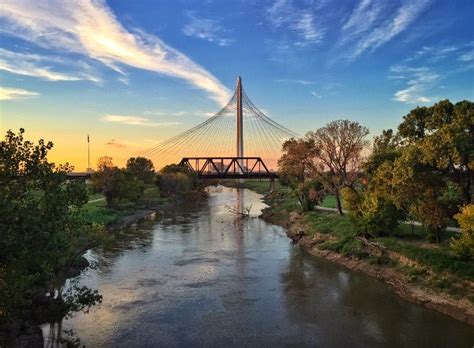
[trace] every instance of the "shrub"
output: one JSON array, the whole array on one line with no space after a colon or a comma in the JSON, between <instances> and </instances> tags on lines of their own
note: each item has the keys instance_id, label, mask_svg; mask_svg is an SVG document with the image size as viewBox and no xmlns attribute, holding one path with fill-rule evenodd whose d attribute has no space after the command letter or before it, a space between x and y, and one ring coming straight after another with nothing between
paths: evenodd
<instances>
[{"instance_id":1,"label":"shrub","mask_svg":"<svg viewBox=\"0 0 474 348\"><path fill-rule=\"evenodd\" d=\"M361 192L359 194L352 189L345 187L342 191L344 206L349 212L349 217L354 224L358 233L373 236L379 236L392 234L398 225L400 220L404 218L403 212L399 209L388 199L375 193L368 191Z\"/></svg>"},{"instance_id":2,"label":"shrub","mask_svg":"<svg viewBox=\"0 0 474 348\"><path fill-rule=\"evenodd\" d=\"M450 245L452 250L457 257L464 260L469 260L473 259L474 255L474 204L470 204L463 207L460 213L456 214L455 217L459 224L461 229L461 236L457 238L453 238Z\"/></svg>"}]
</instances>

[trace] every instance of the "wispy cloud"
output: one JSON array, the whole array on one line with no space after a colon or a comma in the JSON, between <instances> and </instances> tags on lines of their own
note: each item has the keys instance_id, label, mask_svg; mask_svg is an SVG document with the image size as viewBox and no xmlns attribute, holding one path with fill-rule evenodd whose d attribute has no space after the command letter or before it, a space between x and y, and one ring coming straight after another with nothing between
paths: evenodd
<instances>
[{"instance_id":1,"label":"wispy cloud","mask_svg":"<svg viewBox=\"0 0 474 348\"><path fill-rule=\"evenodd\" d=\"M44 64L46 63L50 64L54 62L64 62L63 60L57 57L51 57L28 53L20 53L7 50L0 48L0 70L8 71L8 72L21 75L35 77L45 80L52 81L71 81L88 80L96 83L100 83L100 78L84 72L66 73L56 71Z\"/></svg>"},{"instance_id":2,"label":"wispy cloud","mask_svg":"<svg viewBox=\"0 0 474 348\"><path fill-rule=\"evenodd\" d=\"M395 65L390 67L388 78L397 82L398 84L403 83L405 88L397 91L394 96L394 100L406 103L427 103L432 102L438 97L426 96L429 94L433 94L436 89L443 87L439 84L442 80L449 83L451 77L461 74L466 74L466 72L474 69L474 42L462 43L451 42L447 45L443 43L431 46L424 46L403 60L403 64Z\"/></svg>"},{"instance_id":3,"label":"wispy cloud","mask_svg":"<svg viewBox=\"0 0 474 348\"><path fill-rule=\"evenodd\" d=\"M458 60L464 62L469 62L474 61L474 50L469 51L459 56Z\"/></svg>"},{"instance_id":4,"label":"wispy cloud","mask_svg":"<svg viewBox=\"0 0 474 348\"><path fill-rule=\"evenodd\" d=\"M117 148L126 148L130 146L123 142L116 141L116 139L111 139L105 143L105 145Z\"/></svg>"},{"instance_id":5,"label":"wispy cloud","mask_svg":"<svg viewBox=\"0 0 474 348\"><path fill-rule=\"evenodd\" d=\"M219 20L208 18L200 17L193 11L188 11L186 14L189 20L189 21L183 28L183 32L186 36L193 37L208 41L216 44L220 46L227 46L233 42L233 40L227 37L226 33L226 29L221 25Z\"/></svg>"},{"instance_id":6,"label":"wispy cloud","mask_svg":"<svg viewBox=\"0 0 474 348\"><path fill-rule=\"evenodd\" d=\"M309 80L291 79L278 79L274 81L276 82L283 83L292 83L304 85L312 85L317 83L314 81Z\"/></svg>"},{"instance_id":7,"label":"wispy cloud","mask_svg":"<svg viewBox=\"0 0 474 348\"><path fill-rule=\"evenodd\" d=\"M386 5L390 4L377 0L361 0L347 20L344 24L341 31L341 37L338 43L339 47L348 45L350 49L350 54L345 53L345 55L352 59L357 58L365 52L372 52L392 39L407 29L428 7L433 0L423 0L406 2L396 9Z\"/></svg>"},{"instance_id":8,"label":"wispy cloud","mask_svg":"<svg viewBox=\"0 0 474 348\"><path fill-rule=\"evenodd\" d=\"M129 125L139 126L160 127L164 127L178 125L181 123L177 122L155 122L147 118L141 116L123 115L119 115L111 114L109 115L105 115L101 120L108 122L119 123Z\"/></svg>"},{"instance_id":9,"label":"wispy cloud","mask_svg":"<svg viewBox=\"0 0 474 348\"><path fill-rule=\"evenodd\" d=\"M420 67L416 68L403 66L392 66L390 70L392 74L389 78L397 80L401 80L406 83L406 88L397 91L394 95L393 99L397 101L409 104L420 103L428 103L433 101L437 97L432 97L426 96L426 92L432 89L436 83L440 80L440 76L427 67Z\"/></svg>"},{"instance_id":10,"label":"wispy cloud","mask_svg":"<svg viewBox=\"0 0 474 348\"><path fill-rule=\"evenodd\" d=\"M325 29L321 25L317 26L314 11L312 7L302 8L296 8L291 0L277 0L266 10L266 14L270 22L274 28L287 28L298 37L294 44L297 46L305 46L321 42L325 35Z\"/></svg>"},{"instance_id":11,"label":"wispy cloud","mask_svg":"<svg viewBox=\"0 0 474 348\"><path fill-rule=\"evenodd\" d=\"M46 48L82 54L99 61L119 71L123 68L119 65L124 65L155 72L184 80L194 86L207 92L211 98L221 105L225 104L230 96L229 90L224 86L210 73L182 53L166 44L158 37L138 30L130 31L125 28L103 1L81 0L70 2L59 0L19 0L4 2L0 8L0 16L3 20L2 32L31 42Z\"/></svg>"},{"instance_id":12,"label":"wispy cloud","mask_svg":"<svg viewBox=\"0 0 474 348\"><path fill-rule=\"evenodd\" d=\"M23 99L32 97L39 96L39 93L27 90L16 88L0 87L0 100L8 100Z\"/></svg>"},{"instance_id":13,"label":"wispy cloud","mask_svg":"<svg viewBox=\"0 0 474 348\"><path fill-rule=\"evenodd\" d=\"M320 99L323 97L318 93L315 91L311 91L311 95L312 95L317 98Z\"/></svg>"}]
</instances>

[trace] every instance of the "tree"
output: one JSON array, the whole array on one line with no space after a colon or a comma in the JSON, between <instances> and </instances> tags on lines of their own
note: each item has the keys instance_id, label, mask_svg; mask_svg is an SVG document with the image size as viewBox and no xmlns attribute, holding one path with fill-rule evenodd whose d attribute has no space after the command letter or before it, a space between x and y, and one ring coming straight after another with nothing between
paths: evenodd
<instances>
[{"instance_id":1,"label":"tree","mask_svg":"<svg viewBox=\"0 0 474 348\"><path fill-rule=\"evenodd\" d=\"M186 194L196 190L198 186L198 182L197 177L195 174L189 172L187 168L179 166L175 164L171 164L162 168L159 175L157 177L157 185L159 185L161 193L166 196L173 196Z\"/></svg>"},{"instance_id":2,"label":"tree","mask_svg":"<svg viewBox=\"0 0 474 348\"><path fill-rule=\"evenodd\" d=\"M447 178L457 185L463 203L468 204L472 202L473 196L474 136L474 103L464 100L453 105L449 100L443 100L430 107L417 108L411 111L404 118L398 129L400 140L403 145L417 146L421 152L420 162L424 165L431 167L432 171L440 172Z\"/></svg>"},{"instance_id":3,"label":"tree","mask_svg":"<svg viewBox=\"0 0 474 348\"><path fill-rule=\"evenodd\" d=\"M362 151L368 146L368 142L365 138L369 134L369 130L365 127L356 122L345 120L337 120L329 123L324 127L314 132L309 132L306 136L309 140L313 142L317 152L316 156L323 166L324 172L328 175L323 175L329 188L336 195L337 209L340 215L343 214L341 205L340 192L341 188L346 187L354 189L354 183L361 168L362 160Z\"/></svg>"},{"instance_id":4,"label":"tree","mask_svg":"<svg viewBox=\"0 0 474 348\"><path fill-rule=\"evenodd\" d=\"M317 152L314 143L311 139L293 139L293 138L283 143L283 154L278 162L280 178L280 182L285 185L290 187L293 193L298 200L303 210L306 211L313 209L316 204L320 202L323 197L322 185L318 175L322 168L317 169L318 165L316 156Z\"/></svg>"},{"instance_id":5,"label":"tree","mask_svg":"<svg viewBox=\"0 0 474 348\"><path fill-rule=\"evenodd\" d=\"M0 322L20 309L28 296L44 297L44 286L49 290L58 289L61 296L61 279L59 275L62 270L70 265L84 252L104 237L104 231L101 226L86 224L81 217L81 208L88 200L86 188L83 183L67 180L66 174L73 169L67 164L57 167L47 160L47 155L54 145L41 139L36 145L23 139L24 130L20 129L18 135L9 130L0 146Z\"/></svg>"},{"instance_id":6,"label":"tree","mask_svg":"<svg viewBox=\"0 0 474 348\"><path fill-rule=\"evenodd\" d=\"M97 170L99 171L103 171L107 168L111 168L114 167L113 162L111 157L107 156L103 156L99 158L97 162Z\"/></svg>"},{"instance_id":7,"label":"tree","mask_svg":"<svg viewBox=\"0 0 474 348\"><path fill-rule=\"evenodd\" d=\"M134 193L135 186L128 186L129 182L123 170L122 170L117 167L102 166L103 169L95 172L91 177L92 185L93 189L97 192L103 193L106 199L107 206L110 208L116 208L120 201L129 197Z\"/></svg>"},{"instance_id":8,"label":"tree","mask_svg":"<svg viewBox=\"0 0 474 348\"><path fill-rule=\"evenodd\" d=\"M146 158L142 157L131 157L127 162L126 167L126 171L132 175L136 179L141 181L146 184L152 184L155 176L154 166L152 161Z\"/></svg>"}]
</instances>

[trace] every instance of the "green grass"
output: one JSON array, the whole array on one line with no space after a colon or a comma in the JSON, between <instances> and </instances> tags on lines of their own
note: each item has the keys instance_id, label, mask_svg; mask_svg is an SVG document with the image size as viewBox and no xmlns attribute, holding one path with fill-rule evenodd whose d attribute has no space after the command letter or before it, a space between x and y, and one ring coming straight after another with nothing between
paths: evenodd
<instances>
[{"instance_id":1,"label":"green grass","mask_svg":"<svg viewBox=\"0 0 474 348\"><path fill-rule=\"evenodd\" d=\"M82 210L84 218L88 223L98 223L106 225L114 224L121 218L131 214L138 209L144 209L152 205L163 203L168 199L161 197L158 187L151 185L145 189L141 201L137 203L126 201L121 202L116 209L107 208L105 200L90 202L85 205ZM99 199L105 197L101 194L91 194L89 197L89 201Z\"/></svg>"},{"instance_id":2,"label":"green grass","mask_svg":"<svg viewBox=\"0 0 474 348\"><path fill-rule=\"evenodd\" d=\"M243 182L236 180L224 180L219 183L225 186L237 188L244 188L249 189L261 194L266 194L270 192L270 181L263 179L244 179ZM277 191L285 189L279 182L277 179L275 182L275 188Z\"/></svg>"},{"instance_id":3,"label":"green grass","mask_svg":"<svg viewBox=\"0 0 474 348\"><path fill-rule=\"evenodd\" d=\"M320 206L328 208L336 208L337 206L336 199L334 195L327 195L320 204Z\"/></svg>"},{"instance_id":4,"label":"green grass","mask_svg":"<svg viewBox=\"0 0 474 348\"><path fill-rule=\"evenodd\" d=\"M316 211L306 212L305 217L306 221L311 228L312 231L321 233L332 234L337 237L341 237L354 236L354 229L348 217L346 216L341 216L331 212Z\"/></svg>"},{"instance_id":5,"label":"green grass","mask_svg":"<svg viewBox=\"0 0 474 348\"><path fill-rule=\"evenodd\" d=\"M89 203L84 206L82 210L85 220L90 223L98 223L102 224L107 225L117 222L120 217L121 216L117 210L111 209L106 207L106 201L98 201L100 202Z\"/></svg>"},{"instance_id":6,"label":"green grass","mask_svg":"<svg viewBox=\"0 0 474 348\"><path fill-rule=\"evenodd\" d=\"M422 265L430 267L434 272L446 272L467 280L474 280L474 263L460 260L455 257L450 251L448 245L431 245L409 242L411 241L404 241L395 237L382 237L375 239L389 249L400 253L411 259L416 261Z\"/></svg>"}]
</instances>

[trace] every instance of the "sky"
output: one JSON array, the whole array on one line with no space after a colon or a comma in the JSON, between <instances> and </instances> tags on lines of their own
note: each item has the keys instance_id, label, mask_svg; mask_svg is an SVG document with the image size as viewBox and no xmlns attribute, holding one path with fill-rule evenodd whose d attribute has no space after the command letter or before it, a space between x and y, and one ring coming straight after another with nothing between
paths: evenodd
<instances>
[{"instance_id":1,"label":"sky","mask_svg":"<svg viewBox=\"0 0 474 348\"><path fill-rule=\"evenodd\" d=\"M192 1L188 0L106 0L0 0L0 131L26 129L25 137L33 141L42 138L55 142L49 158L58 163L70 162L79 170L87 168L87 133L91 140L91 160L93 167L98 157L108 155L120 166L128 158L206 120L224 105L233 93L237 76L242 76L244 89L254 103L270 117L299 134L316 129L335 119L353 119L370 128L372 138L384 129L397 127L404 115L417 106L431 105L439 100L449 98L452 102L474 99L474 0L319 0L233 0Z\"/></svg>"}]
</instances>

